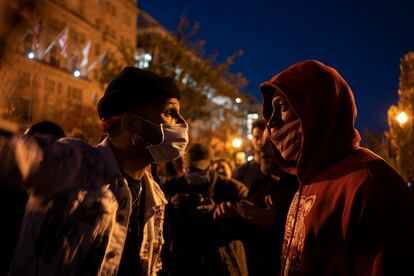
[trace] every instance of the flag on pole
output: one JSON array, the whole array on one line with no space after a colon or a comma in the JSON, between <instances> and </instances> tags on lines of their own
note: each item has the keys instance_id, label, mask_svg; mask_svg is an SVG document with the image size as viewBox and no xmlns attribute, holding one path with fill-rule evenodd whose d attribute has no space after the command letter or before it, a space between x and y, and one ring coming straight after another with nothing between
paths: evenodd
<instances>
[{"instance_id":1,"label":"flag on pole","mask_svg":"<svg viewBox=\"0 0 414 276\"><path fill-rule=\"evenodd\" d=\"M103 53L98 57L98 63L102 65L106 60L107 59L108 51L106 48Z\"/></svg>"},{"instance_id":2,"label":"flag on pole","mask_svg":"<svg viewBox=\"0 0 414 276\"><path fill-rule=\"evenodd\" d=\"M67 53L69 37L69 28L67 27L65 27L63 31L58 35L57 40L59 45L61 49L60 54L65 58L67 58Z\"/></svg>"},{"instance_id":3,"label":"flag on pole","mask_svg":"<svg viewBox=\"0 0 414 276\"><path fill-rule=\"evenodd\" d=\"M37 52L39 51L40 47L40 39L42 23L42 19L40 18L36 23L32 30L33 36L32 49Z\"/></svg>"},{"instance_id":4,"label":"flag on pole","mask_svg":"<svg viewBox=\"0 0 414 276\"><path fill-rule=\"evenodd\" d=\"M82 56L82 59L80 65L81 68L87 65L88 63L88 58L91 45L91 40L88 40L82 48L81 52Z\"/></svg>"},{"instance_id":5,"label":"flag on pole","mask_svg":"<svg viewBox=\"0 0 414 276\"><path fill-rule=\"evenodd\" d=\"M67 52L69 36L69 28L66 26L58 35L55 39L52 40L52 41L47 48L43 51L39 57L40 57L41 60L45 55L47 55L52 48L58 43L61 49L61 55L66 58L67 56Z\"/></svg>"},{"instance_id":6,"label":"flag on pole","mask_svg":"<svg viewBox=\"0 0 414 276\"><path fill-rule=\"evenodd\" d=\"M40 50L40 42L41 28L42 20L40 17L23 35L20 42L24 43L25 50L28 51L38 54Z\"/></svg>"},{"instance_id":7,"label":"flag on pole","mask_svg":"<svg viewBox=\"0 0 414 276\"><path fill-rule=\"evenodd\" d=\"M88 68L84 71L84 75L88 74L90 71L94 69L94 67L98 64L103 64L106 60L107 59L108 51L106 48L99 57L98 55L98 58L88 66Z\"/></svg>"}]
</instances>

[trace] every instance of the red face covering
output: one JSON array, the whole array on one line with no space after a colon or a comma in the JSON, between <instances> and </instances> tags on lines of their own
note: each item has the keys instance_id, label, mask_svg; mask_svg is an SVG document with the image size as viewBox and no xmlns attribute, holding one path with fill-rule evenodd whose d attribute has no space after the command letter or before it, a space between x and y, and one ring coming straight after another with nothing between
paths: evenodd
<instances>
[{"instance_id":1,"label":"red face covering","mask_svg":"<svg viewBox=\"0 0 414 276\"><path fill-rule=\"evenodd\" d=\"M300 119L293 120L295 121L290 122L285 125L280 129L273 133L269 138L279 151L283 158L287 161L297 161L300 153L302 136L301 123Z\"/></svg>"}]
</instances>

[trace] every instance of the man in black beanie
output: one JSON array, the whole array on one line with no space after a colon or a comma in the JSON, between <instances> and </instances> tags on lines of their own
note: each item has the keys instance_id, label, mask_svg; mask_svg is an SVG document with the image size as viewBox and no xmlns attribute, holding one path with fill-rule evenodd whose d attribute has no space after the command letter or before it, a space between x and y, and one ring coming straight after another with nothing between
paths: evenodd
<instances>
[{"instance_id":1,"label":"man in black beanie","mask_svg":"<svg viewBox=\"0 0 414 276\"><path fill-rule=\"evenodd\" d=\"M97 107L103 131L108 135L99 145L91 146L77 139L61 139L55 142L44 143L25 137L15 137L8 141L0 141L0 154L5 157L5 165L0 170L0 177L11 177L13 172L21 181L20 185L29 192L29 200L15 256L9 271L9 275L56 275L62 272L72 275L154 275L161 267L159 256L163 242L163 220L166 201L158 184L152 178L148 167L152 163L162 163L176 159L184 152L188 142L188 126L179 113L180 91L172 79L160 76L152 72L127 66L108 86Z\"/></svg>"}]
</instances>

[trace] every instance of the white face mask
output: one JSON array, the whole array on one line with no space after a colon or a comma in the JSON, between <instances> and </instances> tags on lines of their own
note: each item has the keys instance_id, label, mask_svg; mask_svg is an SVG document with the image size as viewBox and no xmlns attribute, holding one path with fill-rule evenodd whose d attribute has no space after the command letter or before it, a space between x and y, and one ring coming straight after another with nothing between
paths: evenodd
<instances>
[{"instance_id":1,"label":"white face mask","mask_svg":"<svg viewBox=\"0 0 414 276\"><path fill-rule=\"evenodd\" d=\"M174 125L161 123L160 125L154 123L139 116L133 115L148 123L156 126L160 126L161 133L162 135L162 139L160 143L156 145L151 144L147 147L155 163L165 163L176 159L183 155L188 144L189 139L188 134L188 125L185 123L179 123ZM136 134L140 138L145 141L142 137Z\"/></svg>"},{"instance_id":2,"label":"white face mask","mask_svg":"<svg viewBox=\"0 0 414 276\"><path fill-rule=\"evenodd\" d=\"M194 172L190 170L187 169L185 173L184 177L189 184L194 185L200 185L205 184L210 182L210 172L209 170L202 172Z\"/></svg>"}]
</instances>

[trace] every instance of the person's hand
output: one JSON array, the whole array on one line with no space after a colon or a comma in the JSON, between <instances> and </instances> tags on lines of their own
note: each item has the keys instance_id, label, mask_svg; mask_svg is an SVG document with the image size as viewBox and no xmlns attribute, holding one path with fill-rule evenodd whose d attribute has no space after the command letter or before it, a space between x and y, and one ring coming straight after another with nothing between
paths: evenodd
<instances>
[{"instance_id":1,"label":"person's hand","mask_svg":"<svg viewBox=\"0 0 414 276\"><path fill-rule=\"evenodd\" d=\"M234 208L232 203L227 201L228 202L222 202L216 205L216 207L213 214L213 219L226 218L231 217L236 215Z\"/></svg>"},{"instance_id":2,"label":"person's hand","mask_svg":"<svg viewBox=\"0 0 414 276\"><path fill-rule=\"evenodd\" d=\"M209 213L212 212L215 207L215 203L213 199L211 198L206 198L205 200L204 198L203 204L196 207L196 212L203 214Z\"/></svg>"},{"instance_id":3,"label":"person's hand","mask_svg":"<svg viewBox=\"0 0 414 276\"><path fill-rule=\"evenodd\" d=\"M264 198L265 200L266 208L261 208L257 207L252 203L246 200L239 201L236 205L236 210L239 215L245 219L252 223L268 230L271 230L273 226L275 218L275 212L272 201L269 195Z\"/></svg>"},{"instance_id":4,"label":"person's hand","mask_svg":"<svg viewBox=\"0 0 414 276\"><path fill-rule=\"evenodd\" d=\"M189 194L185 193L179 193L175 195L170 199L170 202L174 208L178 208L187 202L189 197Z\"/></svg>"}]
</instances>

